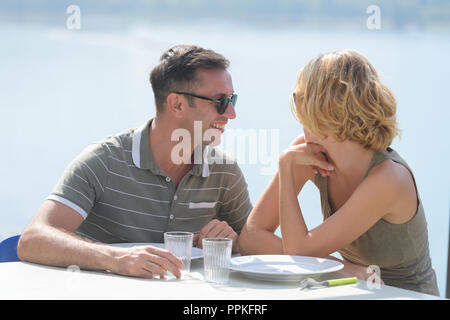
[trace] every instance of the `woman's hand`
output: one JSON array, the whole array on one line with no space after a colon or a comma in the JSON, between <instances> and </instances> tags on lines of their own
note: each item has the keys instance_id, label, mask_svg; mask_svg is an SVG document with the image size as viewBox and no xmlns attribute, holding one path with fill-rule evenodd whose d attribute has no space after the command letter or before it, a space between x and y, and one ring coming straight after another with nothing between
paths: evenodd
<instances>
[{"instance_id":1,"label":"woman's hand","mask_svg":"<svg viewBox=\"0 0 450 320\"><path fill-rule=\"evenodd\" d=\"M298 144L291 144L291 146L282 152L279 159L279 167L285 167L295 165L306 165L311 166L314 173L320 172L323 175L329 175L334 169L331 163L328 162L325 156L326 152L324 148L319 145L310 143L305 143L303 137L298 137L292 142Z\"/></svg>"},{"instance_id":2,"label":"woman's hand","mask_svg":"<svg viewBox=\"0 0 450 320\"><path fill-rule=\"evenodd\" d=\"M366 281L373 283L384 284L384 283L379 274L371 267L364 266L351 263L352 262L337 260L344 264L344 268L335 273L348 277L356 277L361 280Z\"/></svg>"},{"instance_id":3,"label":"woman's hand","mask_svg":"<svg viewBox=\"0 0 450 320\"><path fill-rule=\"evenodd\" d=\"M320 173L323 177L325 177L331 175L332 170L327 170L317 166L312 165L311 168L314 174ZM305 134L300 134L291 142L290 147L297 146L303 144L307 143L306 142L304 135ZM320 160L329 162L325 155L327 153L325 152L321 152L318 156Z\"/></svg>"},{"instance_id":4,"label":"woman's hand","mask_svg":"<svg viewBox=\"0 0 450 320\"><path fill-rule=\"evenodd\" d=\"M333 260L340 262L345 266L340 270L335 273L341 275L348 277L356 277L361 280L366 281L370 281L368 282L375 283L384 284L383 280L381 279L379 274L379 270L375 270L373 266L369 266L369 267L352 263L348 261L340 259L334 256L330 255L325 258Z\"/></svg>"}]
</instances>

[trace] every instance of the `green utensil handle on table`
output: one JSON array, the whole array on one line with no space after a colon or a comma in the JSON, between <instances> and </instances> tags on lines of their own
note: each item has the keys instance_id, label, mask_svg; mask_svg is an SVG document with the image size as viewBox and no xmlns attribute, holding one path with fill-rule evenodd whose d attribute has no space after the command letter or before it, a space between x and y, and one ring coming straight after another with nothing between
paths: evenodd
<instances>
[{"instance_id":1,"label":"green utensil handle on table","mask_svg":"<svg viewBox=\"0 0 450 320\"><path fill-rule=\"evenodd\" d=\"M352 277L350 278L343 278L339 279L327 280L328 284L328 286L335 286L348 284L357 283L358 279L356 277Z\"/></svg>"}]
</instances>

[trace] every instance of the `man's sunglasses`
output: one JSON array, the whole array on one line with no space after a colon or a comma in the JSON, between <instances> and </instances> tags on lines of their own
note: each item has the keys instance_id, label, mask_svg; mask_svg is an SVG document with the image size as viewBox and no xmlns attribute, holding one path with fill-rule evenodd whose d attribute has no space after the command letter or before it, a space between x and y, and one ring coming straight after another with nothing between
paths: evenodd
<instances>
[{"instance_id":1,"label":"man's sunglasses","mask_svg":"<svg viewBox=\"0 0 450 320\"><path fill-rule=\"evenodd\" d=\"M237 96L237 94L233 93L230 97L226 97L219 99L212 99L207 97L196 95L191 93L183 92L175 92L175 93L189 96L205 100L211 101L215 103L216 103L216 107L219 114L221 114L225 113L229 103L231 102L234 107L236 106Z\"/></svg>"}]
</instances>

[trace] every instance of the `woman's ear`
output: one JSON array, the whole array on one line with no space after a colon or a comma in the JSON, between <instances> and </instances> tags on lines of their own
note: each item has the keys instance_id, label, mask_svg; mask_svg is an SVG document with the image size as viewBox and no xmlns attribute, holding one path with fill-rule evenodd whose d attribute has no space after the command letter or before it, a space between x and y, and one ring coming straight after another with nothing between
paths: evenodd
<instances>
[{"instance_id":1,"label":"woman's ear","mask_svg":"<svg viewBox=\"0 0 450 320\"><path fill-rule=\"evenodd\" d=\"M170 93L167 97L166 101L167 107L170 113L171 112L174 117L180 118L184 116L184 110L186 102L184 98L179 94L175 93Z\"/></svg>"}]
</instances>

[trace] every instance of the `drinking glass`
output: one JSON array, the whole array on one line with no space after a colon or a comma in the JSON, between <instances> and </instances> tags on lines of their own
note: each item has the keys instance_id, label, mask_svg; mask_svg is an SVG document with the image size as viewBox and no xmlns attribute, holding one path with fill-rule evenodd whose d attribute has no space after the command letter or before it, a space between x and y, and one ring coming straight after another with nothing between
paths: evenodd
<instances>
[{"instance_id":1,"label":"drinking glass","mask_svg":"<svg viewBox=\"0 0 450 320\"><path fill-rule=\"evenodd\" d=\"M183 261L184 266L181 271L182 275L190 272L191 259L193 239L193 232L169 231L164 233L164 238L165 248Z\"/></svg>"},{"instance_id":2,"label":"drinking glass","mask_svg":"<svg viewBox=\"0 0 450 320\"><path fill-rule=\"evenodd\" d=\"M229 279L229 267L231 258L232 246L232 239L226 238L205 238L202 240L204 263L204 275L206 281L220 284L227 283Z\"/></svg>"}]
</instances>

